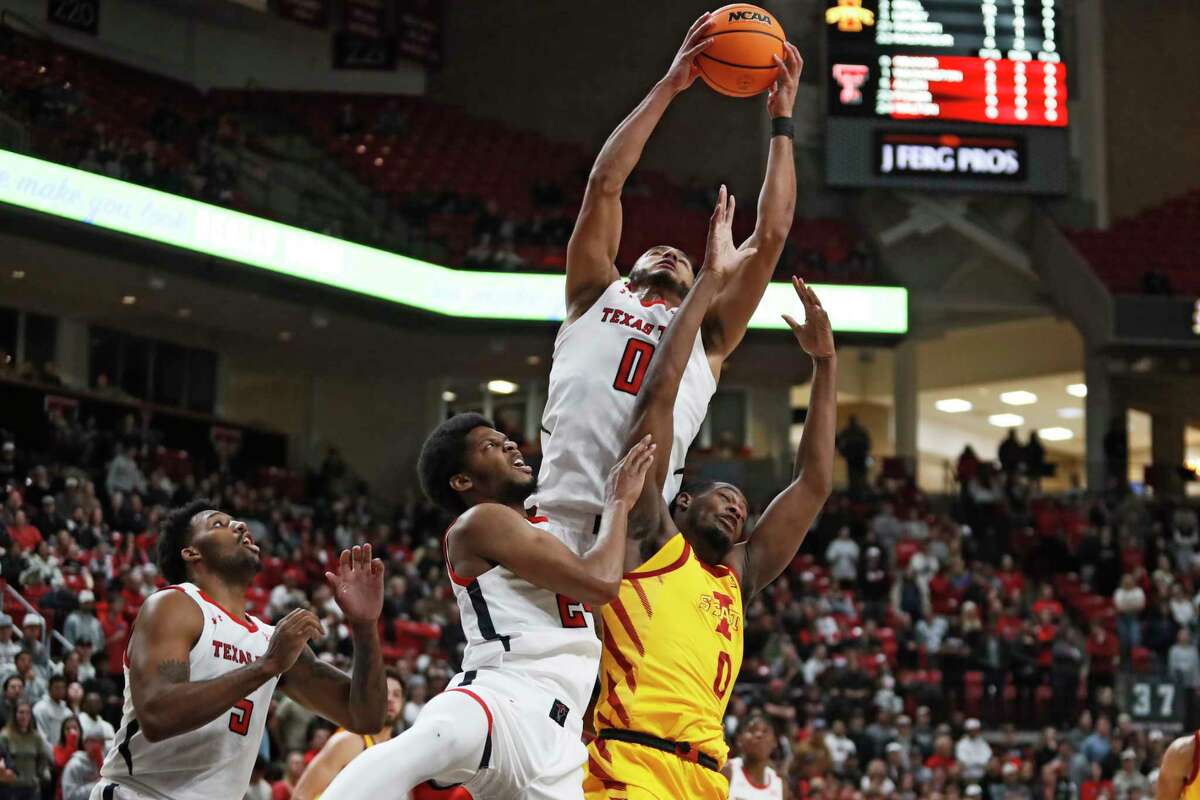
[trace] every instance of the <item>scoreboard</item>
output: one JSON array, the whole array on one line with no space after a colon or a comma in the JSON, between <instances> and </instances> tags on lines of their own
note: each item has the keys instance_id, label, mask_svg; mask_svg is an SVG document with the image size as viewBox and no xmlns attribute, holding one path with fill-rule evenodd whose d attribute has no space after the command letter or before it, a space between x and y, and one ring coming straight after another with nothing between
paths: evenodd
<instances>
[{"instance_id":1,"label":"scoreboard","mask_svg":"<svg viewBox=\"0 0 1200 800\"><path fill-rule=\"evenodd\" d=\"M1067 187L1067 68L1061 46L1062 23L1061 0L825 0L826 56L827 162L830 184L1063 194Z\"/></svg>"}]
</instances>

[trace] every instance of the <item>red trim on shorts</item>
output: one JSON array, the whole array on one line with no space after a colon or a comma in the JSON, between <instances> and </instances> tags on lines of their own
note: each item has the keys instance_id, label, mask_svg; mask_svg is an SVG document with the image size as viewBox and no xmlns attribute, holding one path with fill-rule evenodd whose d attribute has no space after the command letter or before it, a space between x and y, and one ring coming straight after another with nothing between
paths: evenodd
<instances>
[{"instance_id":1,"label":"red trim on shorts","mask_svg":"<svg viewBox=\"0 0 1200 800\"><path fill-rule=\"evenodd\" d=\"M626 573L623 577L627 579L655 577L674 570L684 565L691 553L690 544L684 539L684 545L681 553L676 561L664 567L658 569L642 572L634 572Z\"/></svg>"},{"instance_id":2,"label":"red trim on shorts","mask_svg":"<svg viewBox=\"0 0 1200 800\"><path fill-rule=\"evenodd\" d=\"M543 515L539 515L537 516L531 516L527 517L527 521L531 524L538 524L548 522L548 517Z\"/></svg>"},{"instance_id":3,"label":"red trim on shorts","mask_svg":"<svg viewBox=\"0 0 1200 800\"><path fill-rule=\"evenodd\" d=\"M198 592L202 599L218 608L235 623L245 628L248 632L253 633L257 632L258 628L253 620L243 620L237 617L207 595L204 591L197 588ZM173 589L179 587L169 587Z\"/></svg>"},{"instance_id":4,"label":"red trim on shorts","mask_svg":"<svg viewBox=\"0 0 1200 800\"><path fill-rule=\"evenodd\" d=\"M609 775L600 765L593 756L589 756L588 765L588 769L592 776L599 780L605 789L623 791L627 788L625 783L616 780Z\"/></svg>"},{"instance_id":5,"label":"red trim on shorts","mask_svg":"<svg viewBox=\"0 0 1200 800\"><path fill-rule=\"evenodd\" d=\"M456 687L446 690L448 692L461 692L473 698L484 710L487 720L487 732L490 737L493 726L493 718L489 707L477 694L469 689Z\"/></svg>"}]
</instances>

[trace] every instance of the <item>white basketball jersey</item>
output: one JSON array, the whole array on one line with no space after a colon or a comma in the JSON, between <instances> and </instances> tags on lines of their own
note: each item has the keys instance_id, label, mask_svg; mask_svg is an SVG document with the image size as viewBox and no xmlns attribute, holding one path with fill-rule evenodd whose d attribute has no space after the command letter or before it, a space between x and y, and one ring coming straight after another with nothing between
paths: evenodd
<instances>
[{"instance_id":1,"label":"white basketball jersey","mask_svg":"<svg viewBox=\"0 0 1200 800\"><path fill-rule=\"evenodd\" d=\"M153 743L147 741L139 727L131 697L129 668L126 662L123 720L101 770L101 777L147 796L172 800L211 800L215 798L242 798L249 786L251 771L256 760L277 678L271 679L225 713L200 728ZM204 617L204 627L189 656L190 681L202 681L216 678L265 656L274 628L247 614L248 622L234 618L193 584L185 583L163 589L183 592L198 604Z\"/></svg>"},{"instance_id":2,"label":"white basketball jersey","mask_svg":"<svg viewBox=\"0 0 1200 800\"><path fill-rule=\"evenodd\" d=\"M459 607L461 623L467 642L462 665L463 672L481 669L499 668L539 684L543 690L567 704L571 710L582 716L588 706L598 670L601 645L596 635L592 610L589 605L533 585L499 564L473 579L456 575L447 558L447 566ZM544 529L546 519L536 516L529 521Z\"/></svg>"},{"instance_id":3,"label":"white basketball jersey","mask_svg":"<svg viewBox=\"0 0 1200 800\"><path fill-rule=\"evenodd\" d=\"M744 770L742 757L730 759L731 774L729 800L783 800L783 782L773 768L767 766L764 771L765 783L761 785L753 783Z\"/></svg>"},{"instance_id":4,"label":"white basketball jersey","mask_svg":"<svg viewBox=\"0 0 1200 800\"><path fill-rule=\"evenodd\" d=\"M536 505L539 513L602 514L604 489L609 470L622 455L635 401L655 350L678 309L668 308L663 301L644 302L620 280L614 281L580 318L560 331L556 340L545 409L541 427L542 458L538 490L529 502ZM675 405L671 468L663 495L669 503L679 489L686 453L700 429L717 384L698 333L683 377Z\"/></svg>"}]
</instances>

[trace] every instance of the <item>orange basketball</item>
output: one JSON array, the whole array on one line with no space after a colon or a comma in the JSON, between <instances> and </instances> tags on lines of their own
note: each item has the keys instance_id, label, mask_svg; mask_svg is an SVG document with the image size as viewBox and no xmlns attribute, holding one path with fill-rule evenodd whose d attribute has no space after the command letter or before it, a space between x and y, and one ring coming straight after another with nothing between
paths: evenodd
<instances>
[{"instance_id":1,"label":"orange basketball","mask_svg":"<svg viewBox=\"0 0 1200 800\"><path fill-rule=\"evenodd\" d=\"M714 11L707 35L712 41L708 48L699 54L695 62L701 78L716 92L735 97L749 97L768 89L776 80L779 70L772 59L772 54L784 58L786 36L777 20L767 11L757 6L744 3L735 3Z\"/></svg>"}]
</instances>

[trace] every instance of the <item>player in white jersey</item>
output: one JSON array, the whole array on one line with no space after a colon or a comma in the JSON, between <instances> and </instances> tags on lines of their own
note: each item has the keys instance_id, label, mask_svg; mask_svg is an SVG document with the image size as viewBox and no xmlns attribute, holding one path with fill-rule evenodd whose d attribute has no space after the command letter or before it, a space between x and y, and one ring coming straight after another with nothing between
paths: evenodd
<instances>
[{"instance_id":1,"label":"player in white jersey","mask_svg":"<svg viewBox=\"0 0 1200 800\"><path fill-rule=\"evenodd\" d=\"M645 144L672 100L691 85L698 74L693 60L710 42L706 37L711 15L706 13L693 24L666 75L610 136L594 163L566 256L566 317L556 341L541 434L543 456L537 492L530 500L559 536L582 551L592 539L601 509L604 474L620 454L628 422L651 356L695 279L688 256L675 247L657 246L640 256L624 283L614 263L621 242L623 185L639 161ZM796 191L791 116L803 62L798 51L788 43L779 78L766 103L772 129L765 181L760 194L755 231L741 246L757 251L708 308L682 381L675 410L674 442L660 442L661 447L671 446L671 472L663 494L669 503L678 491L686 452L699 431L726 358L737 347L774 271L792 224Z\"/></svg>"},{"instance_id":2,"label":"player in white jersey","mask_svg":"<svg viewBox=\"0 0 1200 800\"><path fill-rule=\"evenodd\" d=\"M728 760L722 771L730 783L729 800L788 800L790 794L783 780L770 765L770 758L777 745L777 736L774 729L765 716L758 712L753 712L740 724L736 740L738 750L742 755Z\"/></svg>"},{"instance_id":3,"label":"player in white jersey","mask_svg":"<svg viewBox=\"0 0 1200 800\"><path fill-rule=\"evenodd\" d=\"M372 748L346 766L322 796L322 800L346 800L400 795L429 780L436 786L463 783L476 800L582 798L582 769L587 757L581 739L583 720L595 679L601 647L594 630L592 606L615 598L621 578L628 510L640 493L655 447L646 436L613 468L608 481L600 531L582 557L545 531L543 519L526 519L523 503L537 482L514 443L479 414L460 414L439 425L425 442L418 469L425 492L437 504L458 516L446 533L446 566L458 601L467 642L462 671L451 680L449 688L426 705L412 727L390 742Z\"/></svg>"},{"instance_id":4,"label":"player in white jersey","mask_svg":"<svg viewBox=\"0 0 1200 800\"><path fill-rule=\"evenodd\" d=\"M324 632L312 611L296 609L273 627L246 613L246 590L260 567L259 553L245 525L202 500L173 511L161 526L158 543L159 570L173 585L148 598L138 614L125 658L125 697L122 721L91 800L206 800L242 797L247 790L275 685L310 710L356 733L371 733L383 727L386 691L377 626L382 607L383 567L368 546L342 552L338 573L325 573L354 638L353 678L317 659L306 643Z\"/></svg>"}]
</instances>

